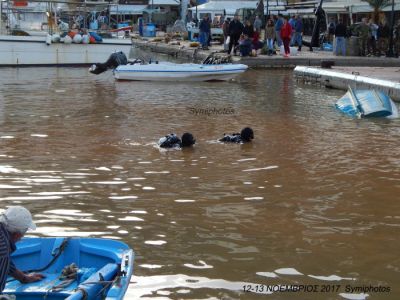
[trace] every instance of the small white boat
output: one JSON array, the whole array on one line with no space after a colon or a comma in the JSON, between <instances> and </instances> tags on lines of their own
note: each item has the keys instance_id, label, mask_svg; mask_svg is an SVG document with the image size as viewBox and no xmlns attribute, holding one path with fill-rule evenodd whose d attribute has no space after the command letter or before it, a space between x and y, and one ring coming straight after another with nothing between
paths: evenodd
<instances>
[{"instance_id":1,"label":"small white boat","mask_svg":"<svg viewBox=\"0 0 400 300\"><path fill-rule=\"evenodd\" d=\"M157 81L222 81L229 80L242 73L248 69L248 66L243 64L195 64L191 63L181 64L166 62L160 62L158 63L143 64L137 63L138 64L119 65L114 71L114 75L117 80Z\"/></svg>"}]
</instances>

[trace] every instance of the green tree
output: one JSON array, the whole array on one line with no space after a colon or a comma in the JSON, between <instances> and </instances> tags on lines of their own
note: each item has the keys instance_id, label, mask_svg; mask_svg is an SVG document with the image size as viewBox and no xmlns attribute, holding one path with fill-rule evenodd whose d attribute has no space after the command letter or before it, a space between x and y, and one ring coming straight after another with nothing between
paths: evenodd
<instances>
[{"instance_id":1,"label":"green tree","mask_svg":"<svg viewBox=\"0 0 400 300\"><path fill-rule=\"evenodd\" d=\"M373 9L373 18L376 24L377 23L379 22L379 14L384 7L388 6L391 2L393 0L361 0L368 3Z\"/></svg>"}]
</instances>

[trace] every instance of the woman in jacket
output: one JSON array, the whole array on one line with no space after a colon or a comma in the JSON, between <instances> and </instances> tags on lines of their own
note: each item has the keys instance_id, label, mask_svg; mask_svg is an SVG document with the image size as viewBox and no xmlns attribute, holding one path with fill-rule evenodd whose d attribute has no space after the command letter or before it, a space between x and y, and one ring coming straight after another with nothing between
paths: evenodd
<instances>
[{"instance_id":1,"label":"woman in jacket","mask_svg":"<svg viewBox=\"0 0 400 300\"><path fill-rule=\"evenodd\" d=\"M274 52L274 46L275 32L275 28L274 23L272 19L269 19L266 26L265 31L265 37L268 50L268 55L272 55Z\"/></svg>"},{"instance_id":2,"label":"woman in jacket","mask_svg":"<svg viewBox=\"0 0 400 300\"><path fill-rule=\"evenodd\" d=\"M281 29L280 34L283 42L284 48L284 53L285 51L284 57L289 57L290 51L290 43L292 31L292 28L288 21L287 17L284 18L284 23Z\"/></svg>"}]
</instances>

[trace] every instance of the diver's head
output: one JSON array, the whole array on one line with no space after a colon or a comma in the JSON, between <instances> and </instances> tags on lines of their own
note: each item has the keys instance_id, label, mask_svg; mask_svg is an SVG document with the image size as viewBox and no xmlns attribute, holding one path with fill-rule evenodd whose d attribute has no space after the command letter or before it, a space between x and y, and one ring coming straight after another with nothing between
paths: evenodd
<instances>
[{"instance_id":1,"label":"diver's head","mask_svg":"<svg viewBox=\"0 0 400 300\"><path fill-rule=\"evenodd\" d=\"M187 147L191 146L195 144L195 140L192 134L187 132L182 135L182 147Z\"/></svg>"},{"instance_id":2,"label":"diver's head","mask_svg":"<svg viewBox=\"0 0 400 300\"><path fill-rule=\"evenodd\" d=\"M247 127L243 128L240 134L241 137L243 141L248 142L252 140L253 138L254 140L254 135L253 131L250 127Z\"/></svg>"}]
</instances>

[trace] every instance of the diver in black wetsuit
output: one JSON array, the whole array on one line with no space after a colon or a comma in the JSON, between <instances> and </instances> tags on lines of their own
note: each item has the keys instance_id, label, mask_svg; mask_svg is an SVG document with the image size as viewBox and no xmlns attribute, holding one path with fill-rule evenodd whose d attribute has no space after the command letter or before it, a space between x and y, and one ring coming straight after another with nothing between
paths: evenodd
<instances>
[{"instance_id":1,"label":"diver in black wetsuit","mask_svg":"<svg viewBox=\"0 0 400 300\"><path fill-rule=\"evenodd\" d=\"M190 133L185 133L182 135L182 139L181 139L174 134L170 134L165 136L161 138L158 142L159 147L164 148L178 148L189 147L195 144L195 140L192 134Z\"/></svg>"},{"instance_id":2,"label":"diver in black wetsuit","mask_svg":"<svg viewBox=\"0 0 400 300\"><path fill-rule=\"evenodd\" d=\"M107 61L104 63L97 63L93 65L92 66L89 70L91 73L96 74L96 75L104 72L109 69L114 69L120 65L126 65L128 62L126 55L121 51L120 52L116 52L111 54Z\"/></svg>"},{"instance_id":3,"label":"diver in black wetsuit","mask_svg":"<svg viewBox=\"0 0 400 300\"><path fill-rule=\"evenodd\" d=\"M240 133L233 133L232 135L228 135L224 134L224 137L218 140L221 142L241 143L251 142L252 139L254 139L254 135L253 130L249 127L244 127Z\"/></svg>"}]
</instances>

